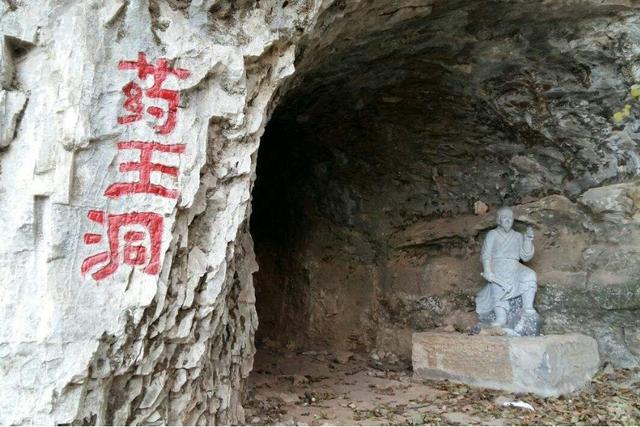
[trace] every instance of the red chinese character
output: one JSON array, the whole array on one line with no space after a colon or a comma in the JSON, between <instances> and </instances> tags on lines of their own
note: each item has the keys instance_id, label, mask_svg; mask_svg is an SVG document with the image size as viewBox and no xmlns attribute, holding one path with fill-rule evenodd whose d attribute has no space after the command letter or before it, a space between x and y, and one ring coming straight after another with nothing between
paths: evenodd
<instances>
[{"instance_id":1,"label":"red chinese character","mask_svg":"<svg viewBox=\"0 0 640 427\"><path fill-rule=\"evenodd\" d=\"M127 194L138 193L147 193L175 199L179 194L177 190L172 190L160 185L151 183L151 172L156 171L170 176L177 177L179 168L152 162L152 156L154 151L177 154L185 152L186 144L161 144L157 142L129 141L120 141L117 146L119 150L140 150L140 162L124 162L119 165L119 172L129 172L133 171L138 172L138 182L121 182L110 185L106 190L104 194L110 198L116 198Z\"/></svg>"},{"instance_id":2,"label":"red chinese character","mask_svg":"<svg viewBox=\"0 0 640 427\"><path fill-rule=\"evenodd\" d=\"M165 124L153 126L157 133L164 135L171 133L174 129L177 121L177 110L180 98L177 90L162 89L162 85L170 73L182 81L190 75L189 70L169 67L167 58L159 58L154 66L147 62L145 53L139 52L137 61L120 61L117 67L121 70L137 70L139 79L144 80L149 76L153 77L153 86L143 93L148 97L167 101L166 113L162 108L155 106L148 107L146 111L152 116L159 119L166 115ZM142 89L138 84L131 82L123 87L123 91L127 98L124 104L124 109L132 114L118 117L118 124L128 124L140 120L143 114Z\"/></svg>"},{"instance_id":3,"label":"red chinese character","mask_svg":"<svg viewBox=\"0 0 640 427\"><path fill-rule=\"evenodd\" d=\"M96 280L101 280L113 274L118 268L122 260L126 264L133 266L144 266L142 271L151 275L159 274L160 266L160 256L163 225L163 216L150 212L135 212L115 215L110 214L106 216L106 235L108 239L108 250L91 256L85 259L81 267L83 276L96 265L102 264L101 268L93 273L92 277ZM92 210L88 212L88 217L91 221L105 225L105 212ZM103 235L87 232L84 236L84 242L89 245L101 243ZM148 247L144 244L148 235ZM125 242L120 242L121 236Z\"/></svg>"}]
</instances>

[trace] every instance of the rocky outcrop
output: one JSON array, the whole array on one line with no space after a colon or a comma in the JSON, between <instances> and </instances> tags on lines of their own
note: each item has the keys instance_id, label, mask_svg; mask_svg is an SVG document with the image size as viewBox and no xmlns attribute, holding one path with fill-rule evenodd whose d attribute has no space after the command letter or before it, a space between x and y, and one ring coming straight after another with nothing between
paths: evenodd
<instances>
[{"instance_id":1,"label":"rocky outcrop","mask_svg":"<svg viewBox=\"0 0 640 427\"><path fill-rule=\"evenodd\" d=\"M439 318L463 328L471 295L479 286L473 253L490 217L471 216L475 202L520 204L519 220L537 226L541 249L536 270L549 272L541 298L549 330L569 330L584 324L583 308L597 301L588 323L614 360L637 365L637 341L631 329L636 291L632 261L636 226L634 191L617 188L615 198L594 188L633 181L638 171L634 109L619 123L610 116L633 100L628 88L639 78L637 12L623 1L547 2L542 10L535 4L500 1L488 8L477 2L457 0L353 1L106 0L102 1L12 1L1 4L0 107L0 282L2 291L0 345L0 423L235 423L244 420L240 399L243 380L251 369L256 321L251 277L256 267L249 231L255 240L259 266L257 297L263 327L304 345L347 346L366 351L385 341L407 349L406 331L439 327ZM139 110L135 81L152 101ZM150 68L134 69L144 60L168 74L148 76ZM145 176L138 162L164 164ZM151 92L156 79L165 79L167 92ZM142 147L155 152L144 162ZM254 217L249 225L254 181ZM106 244L117 239L116 251Z\"/></svg>"},{"instance_id":2,"label":"rocky outcrop","mask_svg":"<svg viewBox=\"0 0 640 427\"><path fill-rule=\"evenodd\" d=\"M0 232L5 237L0 245L0 279L2 295L0 346L0 423L231 424L243 421L241 402L242 383L252 366L254 332L257 326L251 277L256 267L247 225L258 144L274 91L293 70L294 45L300 33L311 24L319 5L303 2L183 2L110 0L85 2L4 2L0 7L2 41L0 105L4 106L0 127ZM147 60L150 67L162 68L159 58L166 58L167 74L153 74L148 67L135 72L136 61ZM147 161L138 142L162 144ZM140 164L145 161L165 165L144 177ZM137 109L136 91L144 91L144 109ZM167 92L150 92L155 81ZM177 92L180 98L175 108L170 103Z\"/></svg>"},{"instance_id":3,"label":"rocky outcrop","mask_svg":"<svg viewBox=\"0 0 640 427\"><path fill-rule=\"evenodd\" d=\"M640 292L638 258L639 230L637 193L640 187L637 182L595 188L587 191L578 200L588 219L582 223L592 236L589 244L580 243L581 255L579 262L570 272L549 277L547 285L541 294L540 302L545 311L547 322L546 330L550 332L571 330L585 332L597 338L603 358L623 367L637 367L640 362L640 351L638 334L640 307Z\"/></svg>"}]
</instances>

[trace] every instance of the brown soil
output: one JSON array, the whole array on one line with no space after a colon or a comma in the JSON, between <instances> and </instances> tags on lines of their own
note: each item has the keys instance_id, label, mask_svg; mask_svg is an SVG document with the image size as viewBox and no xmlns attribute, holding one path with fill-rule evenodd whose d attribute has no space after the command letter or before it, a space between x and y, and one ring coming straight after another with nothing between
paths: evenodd
<instances>
[{"instance_id":1,"label":"brown soil","mask_svg":"<svg viewBox=\"0 0 640 427\"><path fill-rule=\"evenodd\" d=\"M640 370L614 370L610 367L599 373L585 389L572 396L544 399L528 394L516 394L472 387L443 381L414 381L410 371L393 371L376 369L369 366L363 357L346 353L335 356L325 352L283 353L261 349L256 356L254 370L249 379L248 393L245 400L246 422L253 425L401 425L558 425L640 425ZM521 400L532 405L535 411L501 406L505 400Z\"/></svg>"}]
</instances>

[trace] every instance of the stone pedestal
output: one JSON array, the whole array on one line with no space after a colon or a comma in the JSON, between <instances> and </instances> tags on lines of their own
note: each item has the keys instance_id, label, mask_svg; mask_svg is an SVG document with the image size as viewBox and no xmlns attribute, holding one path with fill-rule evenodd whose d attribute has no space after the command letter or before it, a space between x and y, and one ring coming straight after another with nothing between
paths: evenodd
<instances>
[{"instance_id":1,"label":"stone pedestal","mask_svg":"<svg viewBox=\"0 0 640 427\"><path fill-rule=\"evenodd\" d=\"M531 337L483 336L473 336L456 333L444 333L426 332L413 334L412 357L414 374L417 378L430 379L446 379L471 385L516 392L531 392L543 396L555 396L572 392L580 388L587 383L598 369L600 362L596 340L581 334L556 335Z\"/></svg>"}]
</instances>

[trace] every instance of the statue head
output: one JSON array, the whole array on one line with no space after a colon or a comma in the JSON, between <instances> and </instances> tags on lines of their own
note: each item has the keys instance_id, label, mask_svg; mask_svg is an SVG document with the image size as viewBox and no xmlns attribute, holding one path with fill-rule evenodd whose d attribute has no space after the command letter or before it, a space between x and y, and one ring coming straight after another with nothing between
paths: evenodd
<instances>
[{"instance_id":1,"label":"statue head","mask_svg":"<svg viewBox=\"0 0 640 427\"><path fill-rule=\"evenodd\" d=\"M498 210L496 216L496 221L499 227L500 227L507 232L511 230L513 223L513 210L509 207L503 207Z\"/></svg>"}]
</instances>

